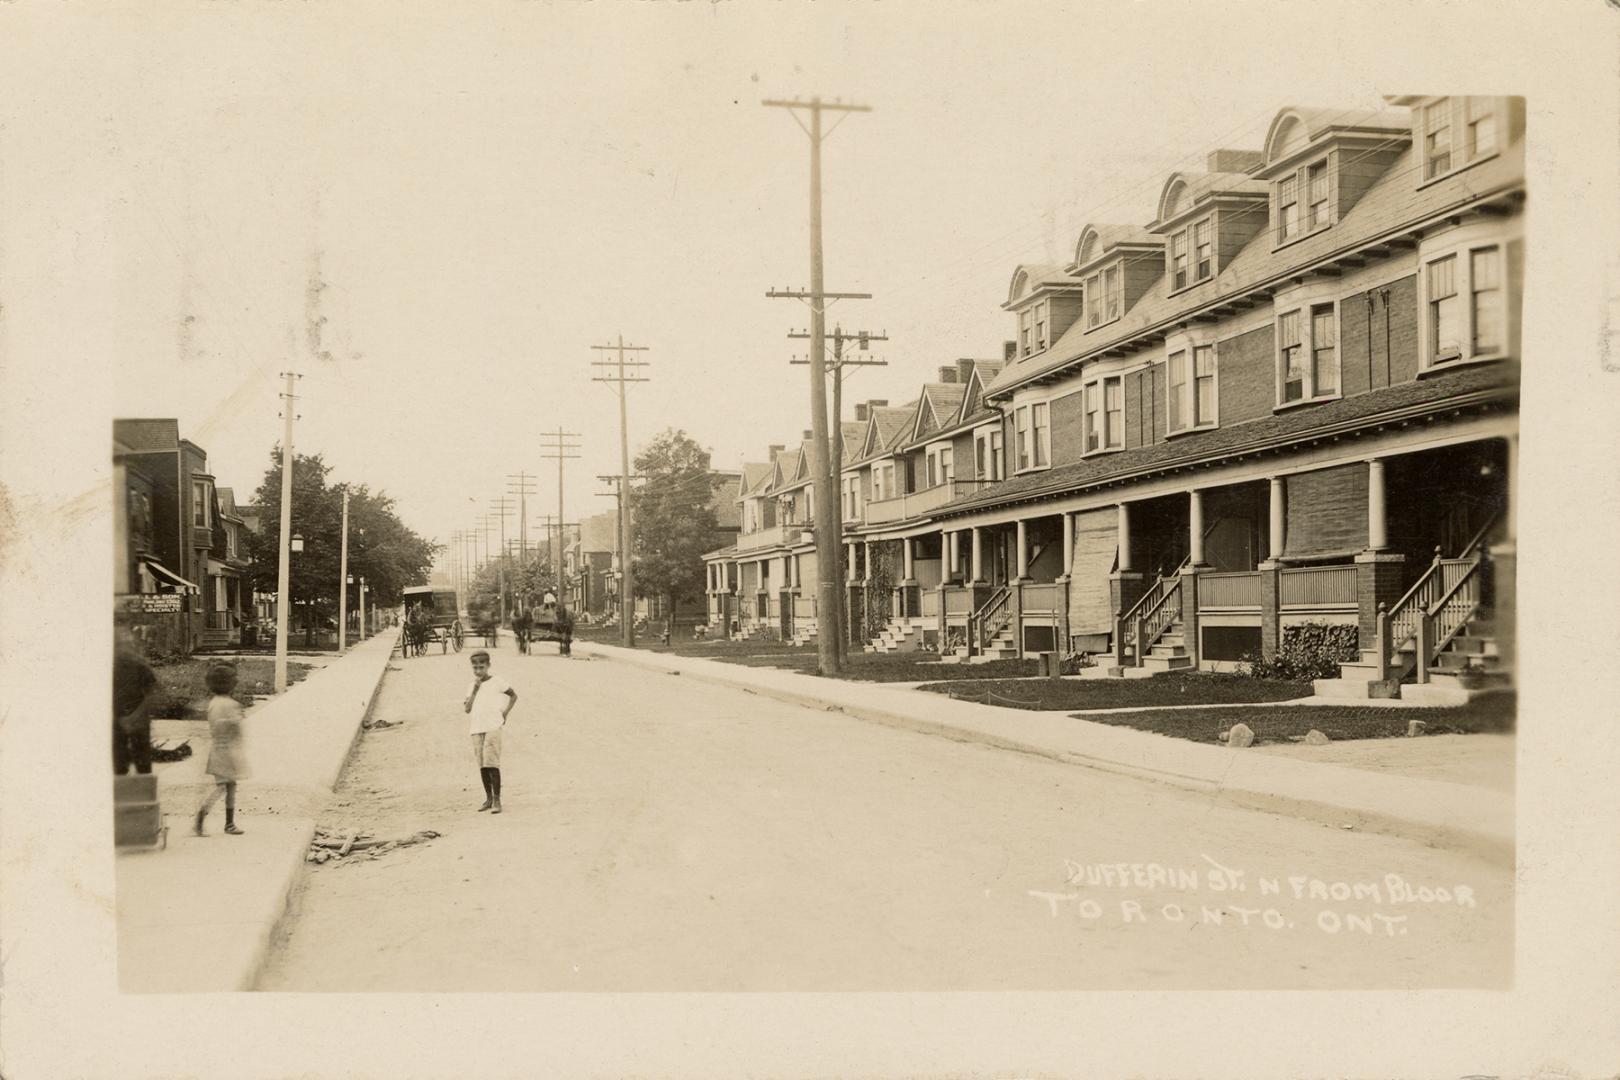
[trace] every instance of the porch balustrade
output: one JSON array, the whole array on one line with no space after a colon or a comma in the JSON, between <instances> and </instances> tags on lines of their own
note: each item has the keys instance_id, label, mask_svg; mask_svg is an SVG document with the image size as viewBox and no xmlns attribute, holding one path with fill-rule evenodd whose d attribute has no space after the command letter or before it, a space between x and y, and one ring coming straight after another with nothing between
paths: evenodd
<instances>
[{"instance_id":1,"label":"porch balustrade","mask_svg":"<svg viewBox=\"0 0 1620 1080\"><path fill-rule=\"evenodd\" d=\"M959 588L950 588L945 591L945 613L949 616L971 614L972 599L970 590Z\"/></svg>"},{"instance_id":2,"label":"porch balustrade","mask_svg":"<svg viewBox=\"0 0 1620 1080\"><path fill-rule=\"evenodd\" d=\"M813 596L801 596L794 597L793 611L795 618L812 618L816 616L816 601Z\"/></svg>"},{"instance_id":3,"label":"porch balustrade","mask_svg":"<svg viewBox=\"0 0 1620 1080\"><path fill-rule=\"evenodd\" d=\"M1022 585L1022 611L1027 614L1050 614L1058 611L1060 603L1060 590L1064 587L1056 583L1030 583Z\"/></svg>"},{"instance_id":4,"label":"porch balustrade","mask_svg":"<svg viewBox=\"0 0 1620 1080\"><path fill-rule=\"evenodd\" d=\"M940 599L938 591L934 589L920 589L920 616L927 618L937 618L940 613Z\"/></svg>"},{"instance_id":5,"label":"porch balustrade","mask_svg":"<svg viewBox=\"0 0 1620 1080\"><path fill-rule=\"evenodd\" d=\"M1355 565L1286 568L1280 572L1279 604L1283 608L1303 608L1354 607L1358 604L1357 589L1357 569Z\"/></svg>"},{"instance_id":6,"label":"porch balustrade","mask_svg":"<svg viewBox=\"0 0 1620 1080\"><path fill-rule=\"evenodd\" d=\"M1221 609L1259 609L1262 605L1262 575L1258 572L1201 573L1198 580L1198 606L1200 610Z\"/></svg>"},{"instance_id":7,"label":"porch balustrade","mask_svg":"<svg viewBox=\"0 0 1620 1080\"><path fill-rule=\"evenodd\" d=\"M878 524L906 519L927 513L956 499L959 493L955 480L937 486L885 499L868 502L865 507L865 521L869 524Z\"/></svg>"},{"instance_id":8,"label":"porch balustrade","mask_svg":"<svg viewBox=\"0 0 1620 1080\"><path fill-rule=\"evenodd\" d=\"M740 534L736 542L736 550L745 551L784 545L790 536L796 540L799 533L809 527L801 524L784 524L780 523L751 532Z\"/></svg>"}]
</instances>

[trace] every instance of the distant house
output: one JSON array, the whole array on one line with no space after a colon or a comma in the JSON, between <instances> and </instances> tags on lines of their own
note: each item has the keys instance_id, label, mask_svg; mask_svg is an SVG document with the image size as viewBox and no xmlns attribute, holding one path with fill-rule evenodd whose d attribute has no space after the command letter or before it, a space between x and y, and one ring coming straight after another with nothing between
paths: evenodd
<instances>
[{"instance_id":1,"label":"distant house","mask_svg":"<svg viewBox=\"0 0 1620 1080\"><path fill-rule=\"evenodd\" d=\"M243 617L251 612L251 589L244 583L246 560L241 538L245 524L228 498L229 512L222 512L213 476L208 472L206 451L178 434L177 419L115 419L113 434L115 501L115 592L119 620L136 631L155 650L188 653L202 644L234 642Z\"/></svg>"}]
</instances>

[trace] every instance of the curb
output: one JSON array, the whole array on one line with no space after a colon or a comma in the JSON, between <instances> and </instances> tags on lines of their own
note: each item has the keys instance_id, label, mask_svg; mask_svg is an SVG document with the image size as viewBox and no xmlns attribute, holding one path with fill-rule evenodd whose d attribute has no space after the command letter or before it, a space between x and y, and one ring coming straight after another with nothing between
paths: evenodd
<instances>
[{"instance_id":1,"label":"curb","mask_svg":"<svg viewBox=\"0 0 1620 1080\"><path fill-rule=\"evenodd\" d=\"M1412 786L1445 784L1460 799L1495 798L1502 801L1495 825L1475 807L1448 806L1440 820L1391 810L1374 798L1373 806L1268 789L1229 775L1231 767L1254 759L1229 759L1226 768L1213 776L1132 761L1100 753L1060 749L946 721L925 719L882 707L839 702L811 691L757 684L746 677L747 667L739 667L737 674L713 670L708 665L733 667L722 662L577 642L588 655L711 684L731 687L786 703L844 715L898 729L1032 755L1065 764L1086 767L1221 798L1248 809L1285 814L1327 826L1377 833L1472 853L1496 864L1513 865L1516 847L1511 798L1458 784L1403 778ZM1272 758L1261 768L1276 773L1295 773L1308 788L1311 770L1329 769L1336 778L1351 770L1328 764ZM1402 778L1372 773L1356 777L1368 788L1401 783ZM1030 711L952 701L953 705L1028 718ZM1199 747L1212 753L1233 754L1233 750ZM691 667L694 660L707 666Z\"/></svg>"},{"instance_id":2,"label":"curb","mask_svg":"<svg viewBox=\"0 0 1620 1080\"><path fill-rule=\"evenodd\" d=\"M297 882L318 823L318 817L311 817L300 834L300 843L293 852L283 879L276 891L269 919L256 935L253 952L238 983L238 989L252 990L263 971L270 947L287 913L292 891ZM321 775L321 783L310 786L325 796L333 791L354 752L364 728L364 722L373 710L395 650L391 647L383 656L363 708L353 721L353 729L332 771Z\"/></svg>"}]
</instances>

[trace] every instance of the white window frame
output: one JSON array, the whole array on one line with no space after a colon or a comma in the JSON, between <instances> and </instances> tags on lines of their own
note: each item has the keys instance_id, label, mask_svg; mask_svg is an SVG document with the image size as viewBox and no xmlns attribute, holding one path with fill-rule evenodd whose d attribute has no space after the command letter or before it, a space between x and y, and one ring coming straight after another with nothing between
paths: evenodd
<instances>
[{"instance_id":1,"label":"white window frame","mask_svg":"<svg viewBox=\"0 0 1620 1080\"><path fill-rule=\"evenodd\" d=\"M948 441L929 444L925 450L927 487L931 488L941 486L948 483L954 478L953 443Z\"/></svg>"},{"instance_id":2,"label":"white window frame","mask_svg":"<svg viewBox=\"0 0 1620 1080\"><path fill-rule=\"evenodd\" d=\"M1212 429L1219 426L1219 352L1216 341L1183 340L1175 342L1166 358L1166 392L1167 436L1173 436L1195 431ZM1196 373L1197 354L1203 350L1208 350L1212 371L1210 377L1212 384L1211 402L1208 417L1201 414L1198 402L1198 377ZM1186 412L1189 421L1183 424L1171 402L1171 390L1175 383L1178 366L1185 372L1183 386L1187 401Z\"/></svg>"},{"instance_id":3,"label":"white window frame","mask_svg":"<svg viewBox=\"0 0 1620 1080\"><path fill-rule=\"evenodd\" d=\"M1018 316L1019 326L1019 340L1020 356L1027 357L1033 355L1032 340L1032 310L1027 307L1020 311Z\"/></svg>"},{"instance_id":4,"label":"white window frame","mask_svg":"<svg viewBox=\"0 0 1620 1080\"><path fill-rule=\"evenodd\" d=\"M1123 314L1123 258L1116 258L1107 265L1099 267L1085 278L1083 306L1087 332L1119 320Z\"/></svg>"},{"instance_id":5,"label":"white window frame","mask_svg":"<svg viewBox=\"0 0 1620 1080\"><path fill-rule=\"evenodd\" d=\"M1042 300L1034 307L1034 329L1035 349L1037 353L1043 351L1049 347L1050 315L1050 301Z\"/></svg>"},{"instance_id":6,"label":"white window frame","mask_svg":"<svg viewBox=\"0 0 1620 1080\"><path fill-rule=\"evenodd\" d=\"M1271 220L1274 251L1333 226L1338 219L1337 202L1338 180L1335 151L1329 151L1308 158L1273 179L1271 198ZM1325 171L1326 209L1320 220L1311 222L1312 205L1310 181L1311 171L1319 167ZM1294 198L1291 204L1295 209L1294 227L1292 231L1285 231L1282 197L1283 183L1292 180L1294 187Z\"/></svg>"},{"instance_id":7,"label":"white window frame","mask_svg":"<svg viewBox=\"0 0 1620 1080\"><path fill-rule=\"evenodd\" d=\"M983 481L998 481L1004 478L1003 435L1000 423L992 427L988 426L977 429L974 434L975 452L974 458L976 475L975 479Z\"/></svg>"},{"instance_id":8,"label":"white window frame","mask_svg":"<svg viewBox=\"0 0 1620 1080\"><path fill-rule=\"evenodd\" d=\"M1048 400L1026 402L1014 409L1015 454L1013 475L1045 470L1051 467L1051 435L1050 404ZM991 432L991 452L994 457L999 451L995 441L997 433Z\"/></svg>"},{"instance_id":9,"label":"white window frame","mask_svg":"<svg viewBox=\"0 0 1620 1080\"><path fill-rule=\"evenodd\" d=\"M860 475L856 474L846 474L843 478L843 506L844 520L849 521L861 520L861 492Z\"/></svg>"},{"instance_id":10,"label":"white window frame","mask_svg":"<svg viewBox=\"0 0 1620 1080\"><path fill-rule=\"evenodd\" d=\"M1081 429L1082 457L1121 451L1124 447L1125 408L1124 399L1124 372L1096 377L1084 383L1081 392ZM1117 385L1120 397L1119 421L1117 426L1109 424L1109 410L1107 406L1107 390L1109 384ZM1092 449L1089 444L1091 406L1094 400L1096 404L1097 428L1099 432L1098 446Z\"/></svg>"},{"instance_id":11,"label":"white window frame","mask_svg":"<svg viewBox=\"0 0 1620 1080\"><path fill-rule=\"evenodd\" d=\"M208 481L195 478L192 483L193 513L191 525L196 528L212 528L211 501L211 488Z\"/></svg>"},{"instance_id":12,"label":"white window frame","mask_svg":"<svg viewBox=\"0 0 1620 1080\"><path fill-rule=\"evenodd\" d=\"M1446 370L1470 363L1495 361L1511 356L1510 344L1514 339L1513 312L1511 308L1507 261L1508 235L1481 236L1443 249L1423 253L1419 266L1420 336L1420 371ZM1456 294L1461 306L1461 328L1458 356L1435 357L1434 327L1430 294L1430 266L1447 258L1456 258L1455 280ZM1496 250L1498 283L1495 290L1500 294L1500 341L1494 349L1478 350L1474 282L1474 255L1492 249Z\"/></svg>"},{"instance_id":13,"label":"white window frame","mask_svg":"<svg viewBox=\"0 0 1620 1080\"><path fill-rule=\"evenodd\" d=\"M1276 313L1274 326L1275 409L1283 409L1338 399L1343 396L1343 352L1340 301L1336 298L1304 299ZM1299 318L1299 343L1304 363L1304 389L1299 400L1285 400L1286 372L1281 332L1282 320L1291 313ZM1316 385L1316 353L1319 345L1315 340L1315 316L1323 307L1331 310L1334 329L1333 358L1334 390L1321 393Z\"/></svg>"},{"instance_id":14,"label":"white window frame","mask_svg":"<svg viewBox=\"0 0 1620 1080\"><path fill-rule=\"evenodd\" d=\"M1187 223L1170 235L1167 254L1170 286L1168 294L1172 295L1212 279L1216 274L1218 257L1214 243L1214 215L1210 214ZM1201 274L1197 238L1200 227L1205 230L1206 244L1209 248L1207 272ZM1176 276L1176 257L1177 245L1181 245L1185 265L1184 270L1185 280L1178 283Z\"/></svg>"},{"instance_id":15,"label":"white window frame","mask_svg":"<svg viewBox=\"0 0 1620 1080\"><path fill-rule=\"evenodd\" d=\"M1506 116L1505 99L1491 96L1453 96L1428 100L1414 108L1414 144L1417 149L1419 188L1446 178L1498 155L1502 149ZM1428 144L1429 135L1442 127L1447 128L1449 136L1449 160L1444 168L1432 169ZM1482 149L1477 145L1480 123L1488 123L1491 136L1489 145Z\"/></svg>"}]
</instances>

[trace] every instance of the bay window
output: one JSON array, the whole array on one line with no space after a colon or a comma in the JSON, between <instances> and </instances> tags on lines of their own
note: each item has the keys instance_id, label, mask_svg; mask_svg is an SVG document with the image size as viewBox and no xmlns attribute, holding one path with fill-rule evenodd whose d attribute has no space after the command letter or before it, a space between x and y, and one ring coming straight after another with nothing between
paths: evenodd
<instances>
[{"instance_id":1,"label":"bay window","mask_svg":"<svg viewBox=\"0 0 1620 1080\"><path fill-rule=\"evenodd\" d=\"M1328 301L1278 315L1277 329L1278 405L1336 397L1340 391L1340 361L1337 336L1337 304Z\"/></svg>"},{"instance_id":2,"label":"bay window","mask_svg":"<svg viewBox=\"0 0 1620 1080\"><path fill-rule=\"evenodd\" d=\"M1506 352L1508 332L1501 245L1494 243L1471 246L1427 261L1421 279L1424 291L1426 368L1455 361L1495 357Z\"/></svg>"},{"instance_id":3,"label":"bay window","mask_svg":"<svg viewBox=\"0 0 1620 1080\"><path fill-rule=\"evenodd\" d=\"M1214 345L1201 345L1175 351L1168 357L1168 379L1169 431L1173 433L1197 428L1214 426L1216 422L1215 357Z\"/></svg>"},{"instance_id":4,"label":"bay window","mask_svg":"<svg viewBox=\"0 0 1620 1080\"><path fill-rule=\"evenodd\" d=\"M1048 467L1050 456L1049 404L1043 402L1016 407L1014 414L1016 449L1016 471ZM1000 459L999 432L991 432L989 436L989 455L992 468L999 470L1001 466Z\"/></svg>"}]
</instances>

